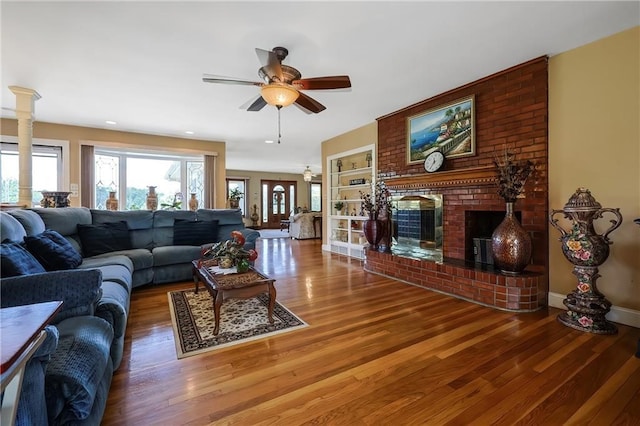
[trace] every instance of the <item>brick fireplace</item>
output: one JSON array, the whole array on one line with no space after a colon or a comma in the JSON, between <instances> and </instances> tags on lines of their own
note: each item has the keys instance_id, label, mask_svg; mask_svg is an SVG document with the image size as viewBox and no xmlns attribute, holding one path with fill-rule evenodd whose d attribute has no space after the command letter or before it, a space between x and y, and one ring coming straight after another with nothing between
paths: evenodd
<instances>
[{"instance_id":1,"label":"brick fireplace","mask_svg":"<svg viewBox=\"0 0 640 426\"><path fill-rule=\"evenodd\" d=\"M548 291L548 242L547 119L547 58L542 57L511 68L385 116L378 119L378 179L383 179L395 198L418 193L443 195L443 262L403 257L390 253L366 251L365 269L433 290L439 291L482 304L513 311L529 311L536 310L546 305ZM488 236L505 211L505 201L496 193L493 157L502 153L505 147L514 151L518 159L531 159L536 165L535 175L528 180L523 196L515 205L516 213L525 229L530 233L533 243L532 261L523 274L516 276L507 276L493 270L492 266L474 262L473 239ZM442 171L427 174L421 164L406 164L406 145L407 118L471 95L475 98L475 155L448 159Z\"/></svg>"}]
</instances>

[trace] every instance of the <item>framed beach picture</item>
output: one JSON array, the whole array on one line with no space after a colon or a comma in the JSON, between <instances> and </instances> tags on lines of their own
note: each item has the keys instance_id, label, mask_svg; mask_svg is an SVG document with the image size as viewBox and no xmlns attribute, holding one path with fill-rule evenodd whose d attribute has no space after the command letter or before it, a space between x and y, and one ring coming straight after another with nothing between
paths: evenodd
<instances>
[{"instance_id":1,"label":"framed beach picture","mask_svg":"<svg viewBox=\"0 0 640 426\"><path fill-rule=\"evenodd\" d=\"M475 155L474 95L463 99L435 108L407 119L407 164L419 163L424 161L427 155L436 150L440 151L448 158Z\"/></svg>"}]
</instances>

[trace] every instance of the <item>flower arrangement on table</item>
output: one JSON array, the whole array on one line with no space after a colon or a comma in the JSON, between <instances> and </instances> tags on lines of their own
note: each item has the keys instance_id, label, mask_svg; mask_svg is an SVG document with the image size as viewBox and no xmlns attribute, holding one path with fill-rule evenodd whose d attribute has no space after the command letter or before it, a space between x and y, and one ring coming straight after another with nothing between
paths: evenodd
<instances>
[{"instance_id":1,"label":"flower arrangement on table","mask_svg":"<svg viewBox=\"0 0 640 426\"><path fill-rule=\"evenodd\" d=\"M208 249L203 249L200 256L204 259L216 259L219 267L224 269L229 268L236 267L238 272L245 272L249 269L250 263L258 258L258 253L253 249L247 250L243 248L245 241L245 237L241 232L236 230L231 232L232 239L216 243Z\"/></svg>"},{"instance_id":2,"label":"flower arrangement on table","mask_svg":"<svg viewBox=\"0 0 640 426\"><path fill-rule=\"evenodd\" d=\"M384 181L378 180L372 187L372 191L367 193L359 191L362 201L361 208L361 212L366 214L370 220L376 220L382 212L386 213L386 217L391 217L392 206L391 195Z\"/></svg>"},{"instance_id":3,"label":"flower arrangement on table","mask_svg":"<svg viewBox=\"0 0 640 426\"><path fill-rule=\"evenodd\" d=\"M494 163L497 169L497 184L498 188L497 192L507 203L516 201L517 197L523 192L525 183L536 167L533 162L529 160L525 160L517 161L513 152L505 148L503 156L494 158Z\"/></svg>"}]
</instances>

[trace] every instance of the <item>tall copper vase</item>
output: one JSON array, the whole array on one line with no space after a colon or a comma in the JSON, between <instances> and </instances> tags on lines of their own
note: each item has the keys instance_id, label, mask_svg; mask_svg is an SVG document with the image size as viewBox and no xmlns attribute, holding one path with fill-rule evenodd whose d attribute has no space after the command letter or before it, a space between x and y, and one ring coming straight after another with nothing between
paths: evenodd
<instances>
[{"instance_id":1,"label":"tall copper vase","mask_svg":"<svg viewBox=\"0 0 640 426\"><path fill-rule=\"evenodd\" d=\"M506 213L505 217L501 223L494 231L492 235L492 248L494 261L494 265L503 273L510 275L517 275L523 272L530 261L532 252L532 244L531 237L521 225L515 216L513 210L514 202L506 202Z\"/></svg>"}]
</instances>

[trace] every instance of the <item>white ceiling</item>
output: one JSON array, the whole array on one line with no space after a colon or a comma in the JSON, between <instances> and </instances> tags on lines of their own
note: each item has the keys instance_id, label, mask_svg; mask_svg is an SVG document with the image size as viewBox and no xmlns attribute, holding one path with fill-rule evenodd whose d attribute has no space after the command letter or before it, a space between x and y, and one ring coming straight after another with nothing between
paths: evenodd
<instances>
[{"instance_id":1,"label":"white ceiling","mask_svg":"<svg viewBox=\"0 0 640 426\"><path fill-rule=\"evenodd\" d=\"M417 2L272 2L268 1L246 2L55 2L1 1L1 50L2 116L14 118L15 97L6 87L16 85L35 89L43 96L36 104L36 121L40 121L227 142L227 169L301 173L308 164L315 173L321 172L321 141L373 122L376 118L509 67L543 55L552 56L640 24L640 2ZM257 113L238 108L258 94L258 87L202 83L203 72L258 81L256 47L269 50L278 45L290 49L285 63L301 70L303 78L349 74L353 87L348 91L305 91L328 108L323 113L307 115L293 105L282 110L282 142L268 145L264 140L277 140L277 110L269 105ZM107 125L105 120L114 120L118 125Z\"/></svg>"}]
</instances>

